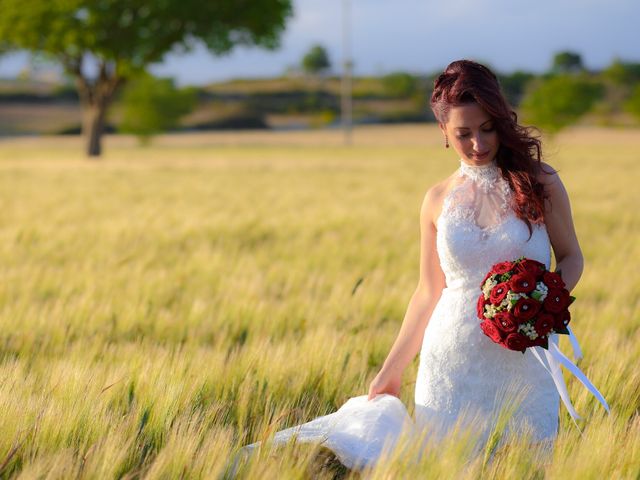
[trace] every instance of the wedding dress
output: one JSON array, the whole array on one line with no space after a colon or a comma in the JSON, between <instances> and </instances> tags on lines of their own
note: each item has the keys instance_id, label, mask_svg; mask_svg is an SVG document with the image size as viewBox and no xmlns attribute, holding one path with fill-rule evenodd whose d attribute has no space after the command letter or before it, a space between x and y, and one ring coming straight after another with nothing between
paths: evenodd
<instances>
[{"instance_id":1,"label":"wedding dress","mask_svg":"<svg viewBox=\"0 0 640 480\"><path fill-rule=\"evenodd\" d=\"M558 361L541 350L528 349L523 353L506 349L490 340L480 329L476 311L480 283L493 264L523 256L540 261L550 268L551 253L550 240L544 224L533 224L531 238L526 224L513 211L513 193L495 161L479 166L472 166L461 160L437 221L436 247L446 284L425 328L415 388L414 419L408 412L401 400L389 394L380 394L370 401L363 395L351 398L335 412L275 433L273 440L275 444L287 442L293 436L297 442L317 442L333 451L344 465L352 469L374 465L386 446L393 446L401 432L429 432L428 438L440 438L459 422L476 427L481 446L487 439L499 413L509 398L518 398L504 434L527 429L533 441L553 444L558 428L560 395L575 419L579 418L568 400ZM243 447L243 452L250 452L262 443L258 442ZM579 356L579 347L571 333L574 355ZM550 347L557 346L558 334L550 337ZM577 375L581 375L566 363L562 362Z\"/></svg>"}]
</instances>

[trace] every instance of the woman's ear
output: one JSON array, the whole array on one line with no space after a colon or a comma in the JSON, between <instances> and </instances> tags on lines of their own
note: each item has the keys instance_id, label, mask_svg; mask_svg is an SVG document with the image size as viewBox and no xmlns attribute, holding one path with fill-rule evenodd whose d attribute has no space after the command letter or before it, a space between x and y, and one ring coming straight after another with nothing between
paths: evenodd
<instances>
[{"instance_id":1,"label":"woman's ear","mask_svg":"<svg viewBox=\"0 0 640 480\"><path fill-rule=\"evenodd\" d=\"M447 131L446 133L446 128L444 124L442 123L440 123L438 124L440 129L441 129L442 133L446 135Z\"/></svg>"}]
</instances>

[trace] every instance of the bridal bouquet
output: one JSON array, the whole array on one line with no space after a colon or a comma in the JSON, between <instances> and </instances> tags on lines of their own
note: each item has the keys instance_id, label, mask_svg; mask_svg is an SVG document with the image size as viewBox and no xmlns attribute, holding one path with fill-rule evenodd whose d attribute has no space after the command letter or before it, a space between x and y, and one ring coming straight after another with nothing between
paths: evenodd
<instances>
[{"instance_id":1,"label":"bridal bouquet","mask_svg":"<svg viewBox=\"0 0 640 480\"><path fill-rule=\"evenodd\" d=\"M569 323L571 318L568 308L576 298L569 294L561 277L558 273L548 271L543 263L523 257L512 261L501 262L492 266L480 286L482 292L478 298L477 313L481 321L480 326L484 333L495 342L508 349L520 351L524 354L527 348L551 376L562 400L574 421L581 418L575 410L569 396L560 367L564 365L592 393L609 413L609 407L603 396L580 369L559 349L556 339L549 340L551 333L568 334L576 360L583 356Z\"/></svg>"},{"instance_id":2,"label":"bridal bouquet","mask_svg":"<svg viewBox=\"0 0 640 480\"><path fill-rule=\"evenodd\" d=\"M490 339L508 349L520 351L524 354L526 348L537 346L548 349L549 336L554 333L569 335L568 325L571 318L568 307L576 299L568 293L560 274L546 270L545 264L523 257L514 260L497 263L490 270L480 285L482 292L477 301L477 313L480 320L480 327Z\"/></svg>"}]
</instances>

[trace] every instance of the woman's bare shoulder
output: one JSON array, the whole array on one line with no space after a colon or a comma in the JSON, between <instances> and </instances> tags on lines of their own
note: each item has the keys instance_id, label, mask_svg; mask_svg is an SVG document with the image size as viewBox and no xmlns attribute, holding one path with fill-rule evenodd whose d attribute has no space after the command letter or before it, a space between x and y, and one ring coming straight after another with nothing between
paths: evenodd
<instances>
[{"instance_id":1,"label":"woman's bare shoulder","mask_svg":"<svg viewBox=\"0 0 640 480\"><path fill-rule=\"evenodd\" d=\"M553 167L547 163L541 161L538 169L536 173L536 179L544 185L547 186L551 186L561 181L558 175L558 171Z\"/></svg>"},{"instance_id":2,"label":"woman's bare shoulder","mask_svg":"<svg viewBox=\"0 0 640 480\"><path fill-rule=\"evenodd\" d=\"M454 174L453 174L448 177L432 185L425 193L421 209L421 216L424 220L428 220L435 225L436 221L440 214L444 198L449 190Z\"/></svg>"}]
</instances>

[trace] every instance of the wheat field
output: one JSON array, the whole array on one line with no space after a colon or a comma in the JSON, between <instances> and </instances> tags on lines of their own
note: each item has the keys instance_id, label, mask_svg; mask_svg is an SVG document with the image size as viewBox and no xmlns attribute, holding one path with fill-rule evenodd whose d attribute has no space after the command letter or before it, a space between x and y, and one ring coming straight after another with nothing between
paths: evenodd
<instances>
[{"instance_id":1,"label":"wheat field","mask_svg":"<svg viewBox=\"0 0 640 480\"><path fill-rule=\"evenodd\" d=\"M352 146L344 146L338 130L162 135L149 147L139 147L131 137L106 137L104 157L97 162L84 159L79 138L29 137L0 139L0 265L0 479L222 478L228 462L240 446L269 437L270 433L334 411L351 396L364 394L393 343L418 278L419 210L425 190L459 166L454 151L444 149L437 127L421 125L356 127ZM640 240L640 131L575 128L545 141L545 160L557 169L570 195L576 228L585 258L585 271L575 291L572 326L585 354L579 365L611 404L609 416L575 378L566 376L571 398L584 419L576 428L562 404L560 435L550 462L540 462L535 450L515 441L488 462L485 455L470 458L465 436L458 436L413 464L397 453L373 470L359 474L346 471L325 458L318 447L294 445L275 451L265 449L240 468L239 478L630 478L640 477ZM411 413L418 357L405 372L401 398ZM569 352L565 337L560 347Z\"/></svg>"}]
</instances>

